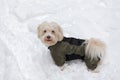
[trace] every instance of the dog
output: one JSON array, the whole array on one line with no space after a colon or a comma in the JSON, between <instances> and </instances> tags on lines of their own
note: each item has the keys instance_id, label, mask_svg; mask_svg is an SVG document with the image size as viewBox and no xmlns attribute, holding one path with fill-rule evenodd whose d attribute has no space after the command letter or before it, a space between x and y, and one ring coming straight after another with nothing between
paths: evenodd
<instances>
[{"instance_id":1,"label":"dog","mask_svg":"<svg viewBox=\"0 0 120 80\"><path fill-rule=\"evenodd\" d=\"M61 70L63 70L65 66L63 65L68 61L74 60L76 59L80 59L84 61L86 65L88 70L95 72L98 72L99 71L98 67L99 69L100 64L102 64L106 51L106 46L104 42L98 39L93 38L87 39L79 39L71 37L65 37L63 34L63 32L60 26L60 25L55 22L45 22L41 23L37 29L38 34L38 38L42 41L42 43L46 45L50 51L52 57L56 65L61 67Z\"/></svg>"}]
</instances>

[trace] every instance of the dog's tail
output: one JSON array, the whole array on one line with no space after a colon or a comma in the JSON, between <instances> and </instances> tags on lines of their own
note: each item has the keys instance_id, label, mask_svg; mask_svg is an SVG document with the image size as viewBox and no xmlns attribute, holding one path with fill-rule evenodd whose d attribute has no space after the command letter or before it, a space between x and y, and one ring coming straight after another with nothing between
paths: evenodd
<instances>
[{"instance_id":1,"label":"dog's tail","mask_svg":"<svg viewBox=\"0 0 120 80\"><path fill-rule=\"evenodd\" d=\"M106 46L104 42L99 40L100 39L96 39L92 38L88 40L87 39L85 43L86 43L85 55L89 57L91 60L94 59L100 58L100 60L103 60L104 57L106 52Z\"/></svg>"}]
</instances>

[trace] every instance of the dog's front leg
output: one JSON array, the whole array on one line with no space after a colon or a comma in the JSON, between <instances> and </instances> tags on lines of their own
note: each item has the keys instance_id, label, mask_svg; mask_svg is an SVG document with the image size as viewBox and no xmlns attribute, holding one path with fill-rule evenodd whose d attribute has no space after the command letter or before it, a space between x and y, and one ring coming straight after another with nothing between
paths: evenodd
<instances>
[{"instance_id":1,"label":"dog's front leg","mask_svg":"<svg viewBox=\"0 0 120 80\"><path fill-rule=\"evenodd\" d=\"M65 61L65 56L59 53L57 54L53 54L52 56L55 63L59 68L60 66L60 70L63 71L66 66Z\"/></svg>"}]
</instances>

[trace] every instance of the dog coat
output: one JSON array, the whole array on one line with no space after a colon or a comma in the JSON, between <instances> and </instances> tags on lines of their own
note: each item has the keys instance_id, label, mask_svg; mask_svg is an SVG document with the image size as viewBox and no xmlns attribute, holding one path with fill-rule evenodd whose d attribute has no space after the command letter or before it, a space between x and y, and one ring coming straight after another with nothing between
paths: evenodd
<instances>
[{"instance_id":1,"label":"dog coat","mask_svg":"<svg viewBox=\"0 0 120 80\"><path fill-rule=\"evenodd\" d=\"M50 52L52 57L54 61L57 66L63 66L66 61L68 61L76 59L83 59L81 60L85 61L85 63L88 69L94 70L97 66L100 60L99 56L97 59L92 59L91 61L91 58L86 55L85 54L85 48L87 44L84 44L85 40L81 39L70 38L64 37L64 38L63 40L58 42L54 45L47 48L51 51Z\"/></svg>"}]
</instances>

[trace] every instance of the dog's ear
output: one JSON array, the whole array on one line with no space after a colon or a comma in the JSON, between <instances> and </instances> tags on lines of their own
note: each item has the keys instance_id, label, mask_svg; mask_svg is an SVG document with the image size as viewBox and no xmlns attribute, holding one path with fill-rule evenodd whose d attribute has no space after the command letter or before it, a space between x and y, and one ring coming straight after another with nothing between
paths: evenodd
<instances>
[{"instance_id":1,"label":"dog's ear","mask_svg":"<svg viewBox=\"0 0 120 80\"><path fill-rule=\"evenodd\" d=\"M60 26L58 26L58 32L59 30L58 35L58 39L59 41L63 40L63 32Z\"/></svg>"},{"instance_id":2,"label":"dog's ear","mask_svg":"<svg viewBox=\"0 0 120 80\"><path fill-rule=\"evenodd\" d=\"M63 39L63 33L62 28L59 26L60 25L55 22L51 22L52 25L56 27L57 31L57 33L58 41L64 40Z\"/></svg>"}]
</instances>

